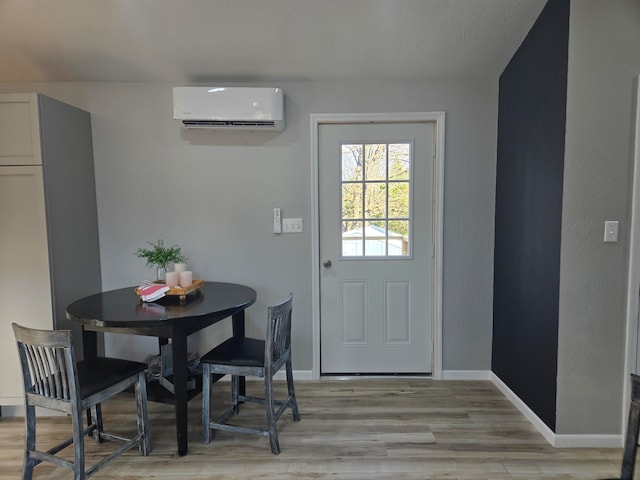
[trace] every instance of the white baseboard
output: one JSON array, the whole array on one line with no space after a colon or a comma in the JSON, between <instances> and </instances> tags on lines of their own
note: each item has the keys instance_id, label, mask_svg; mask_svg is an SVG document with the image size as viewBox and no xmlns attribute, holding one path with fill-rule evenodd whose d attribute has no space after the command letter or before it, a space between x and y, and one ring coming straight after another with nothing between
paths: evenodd
<instances>
[{"instance_id":1,"label":"white baseboard","mask_svg":"<svg viewBox=\"0 0 640 480\"><path fill-rule=\"evenodd\" d=\"M556 434L554 446L560 448L622 448L623 446L624 439L623 435L599 435L595 434L591 435L561 434Z\"/></svg>"},{"instance_id":2,"label":"white baseboard","mask_svg":"<svg viewBox=\"0 0 640 480\"><path fill-rule=\"evenodd\" d=\"M442 373L442 380L491 380L491 372L482 370L444 370Z\"/></svg>"},{"instance_id":3,"label":"white baseboard","mask_svg":"<svg viewBox=\"0 0 640 480\"><path fill-rule=\"evenodd\" d=\"M312 371L308 370L293 370L293 376L294 380L311 380L313 379L312 375ZM276 373L274 377L275 380L286 380L286 372L283 368Z\"/></svg>"},{"instance_id":4,"label":"white baseboard","mask_svg":"<svg viewBox=\"0 0 640 480\"><path fill-rule=\"evenodd\" d=\"M496 386L532 424L552 446L560 448L621 448L623 445L624 435L583 434L556 434L494 373L490 372L492 381Z\"/></svg>"}]
</instances>

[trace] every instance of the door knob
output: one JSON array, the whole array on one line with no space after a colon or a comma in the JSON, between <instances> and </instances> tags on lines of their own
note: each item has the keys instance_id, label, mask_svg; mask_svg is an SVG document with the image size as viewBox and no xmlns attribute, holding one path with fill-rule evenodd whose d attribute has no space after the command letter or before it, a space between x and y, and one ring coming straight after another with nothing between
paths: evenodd
<instances>
[{"instance_id":1,"label":"door knob","mask_svg":"<svg viewBox=\"0 0 640 480\"><path fill-rule=\"evenodd\" d=\"M326 268L330 268L332 266L332 262L330 260L326 260L323 262L323 266Z\"/></svg>"}]
</instances>

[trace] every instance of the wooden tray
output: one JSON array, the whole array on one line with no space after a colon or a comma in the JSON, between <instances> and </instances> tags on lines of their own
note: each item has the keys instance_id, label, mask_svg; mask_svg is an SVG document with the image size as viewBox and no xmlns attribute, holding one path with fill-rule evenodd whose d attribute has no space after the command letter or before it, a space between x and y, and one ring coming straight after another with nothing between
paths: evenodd
<instances>
[{"instance_id":1,"label":"wooden tray","mask_svg":"<svg viewBox=\"0 0 640 480\"><path fill-rule=\"evenodd\" d=\"M204 280L198 279L194 279L191 285L187 287L181 287L177 286L172 288L165 293L166 296L179 296L180 301L184 301L189 293L191 293L200 289L204 283ZM158 280L153 283L164 284L165 282L161 280ZM135 293L140 296L139 289L135 288Z\"/></svg>"}]
</instances>

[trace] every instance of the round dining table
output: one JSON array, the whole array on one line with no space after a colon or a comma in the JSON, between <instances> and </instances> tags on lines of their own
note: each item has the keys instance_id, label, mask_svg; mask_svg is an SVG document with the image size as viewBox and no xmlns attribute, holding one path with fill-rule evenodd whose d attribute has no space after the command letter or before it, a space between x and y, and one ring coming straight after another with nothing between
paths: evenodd
<instances>
[{"instance_id":1,"label":"round dining table","mask_svg":"<svg viewBox=\"0 0 640 480\"><path fill-rule=\"evenodd\" d=\"M188 450L188 399L195 394L188 389L187 344L188 336L226 318L231 318L233 336L245 336L245 309L256 301L256 291L249 286L220 282L203 282L201 286L185 296L166 296L152 302L143 302L133 286L94 294L77 300L67 306L66 315L69 320L82 325L83 350L84 358L95 358L98 354L98 332L109 332L159 337L161 343L171 343L173 392L169 395L165 391L164 399L175 405L177 443L178 455L186 455Z\"/></svg>"}]
</instances>

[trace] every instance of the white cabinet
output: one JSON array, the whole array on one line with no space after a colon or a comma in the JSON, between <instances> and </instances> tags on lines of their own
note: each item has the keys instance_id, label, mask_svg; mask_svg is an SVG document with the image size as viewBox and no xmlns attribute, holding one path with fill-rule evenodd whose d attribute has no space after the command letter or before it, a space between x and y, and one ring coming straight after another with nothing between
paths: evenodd
<instances>
[{"instance_id":1,"label":"white cabinet","mask_svg":"<svg viewBox=\"0 0 640 480\"><path fill-rule=\"evenodd\" d=\"M0 97L0 165L41 165L41 157L40 152L37 96L33 94L7 94Z\"/></svg>"},{"instance_id":2,"label":"white cabinet","mask_svg":"<svg viewBox=\"0 0 640 480\"><path fill-rule=\"evenodd\" d=\"M74 332L74 340L80 353L81 340L80 329L65 319L65 307L75 299L101 291L97 220L90 115L86 112L42 95L32 94L0 94L0 405L19 405L23 404L20 370L15 342L11 326L13 322L36 328L71 328Z\"/></svg>"},{"instance_id":3,"label":"white cabinet","mask_svg":"<svg viewBox=\"0 0 640 480\"><path fill-rule=\"evenodd\" d=\"M0 395L2 404L21 404L22 400L17 351L10 324L14 321L35 328L52 328L51 297L49 286L49 264L48 260L42 170L42 166L2 166L0 170L0 315L1 322L0 341Z\"/></svg>"}]
</instances>

